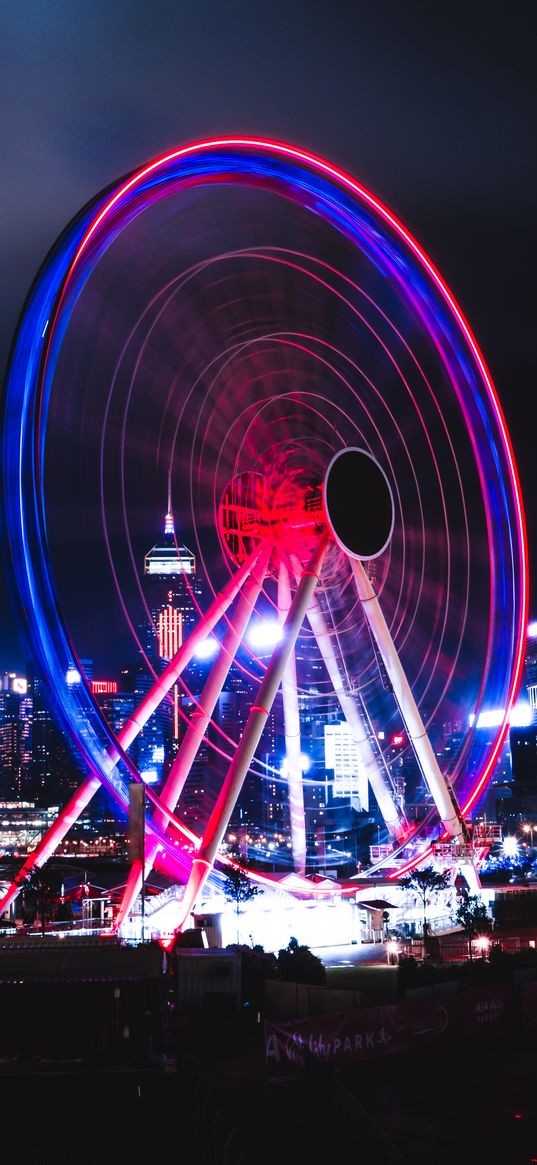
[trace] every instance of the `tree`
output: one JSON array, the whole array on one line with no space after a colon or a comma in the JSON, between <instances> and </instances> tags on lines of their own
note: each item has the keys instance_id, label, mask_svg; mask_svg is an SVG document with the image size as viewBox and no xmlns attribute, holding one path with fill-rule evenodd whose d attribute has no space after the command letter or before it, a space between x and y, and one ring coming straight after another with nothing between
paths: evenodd
<instances>
[{"instance_id":1,"label":"tree","mask_svg":"<svg viewBox=\"0 0 537 1165\"><path fill-rule=\"evenodd\" d=\"M461 899L456 911L456 921L462 926L468 942L469 957L472 961L472 940L479 936L490 932L492 928L492 921L488 914L485 906L478 896L466 893Z\"/></svg>"},{"instance_id":2,"label":"tree","mask_svg":"<svg viewBox=\"0 0 537 1165\"><path fill-rule=\"evenodd\" d=\"M323 963L307 946L299 944L296 938L292 936L287 947L279 951L278 958L278 976L284 981L314 985L323 985L327 976Z\"/></svg>"},{"instance_id":3,"label":"tree","mask_svg":"<svg viewBox=\"0 0 537 1165\"><path fill-rule=\"evenodd\" d=\"M423 908L423 934L426 939L428 932L428 927L426 915L426 908L430 903L442 890L447 889L450 883L450 876L448 870L443 873L436 872L431 865L421 870L414 871L401 880L401 885L406 889L411 889L420 897Z\"/></svg>"},{"instance_id":4,"label":"tree","mask_svg":"<svg viewBox=\"0 0 537 1165\"><path fill-rule=\"evenodd\" d=\"M263 892L260 888L252 883L245 872L238 867L230 866L225 876L225 883L224 890L226 901L234 903L237 915L237 919L240 912L241 905L250 900L258 894Z\"/></svg>"}]
</instances>

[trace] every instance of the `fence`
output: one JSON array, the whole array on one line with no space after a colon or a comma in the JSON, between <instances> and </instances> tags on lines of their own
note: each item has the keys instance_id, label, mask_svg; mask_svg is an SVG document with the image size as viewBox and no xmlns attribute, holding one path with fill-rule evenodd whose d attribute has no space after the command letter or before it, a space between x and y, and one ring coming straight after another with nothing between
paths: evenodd
<instances>
[{"instance_id":1,"label":"fence","mask_svg":"<svg viewBox=\"0 0 537 1165\"><path fill-rule=\"evenodd\" d=\"M287 1023L266 1023L266 1060L269 1079L283 1079L309 1071L315 1062L341 1067L357 1063L371 1063L412 1051L426 1050L428 1054L441 1054L442 1047L460 1043L487 1031L500 1031L511 1028L525 1030L537 1028L537 980L515 979L514 983L488 984L440 994L436 992L428 998L334 1014L319 1015Z\"/></svg>"}]
</instances>

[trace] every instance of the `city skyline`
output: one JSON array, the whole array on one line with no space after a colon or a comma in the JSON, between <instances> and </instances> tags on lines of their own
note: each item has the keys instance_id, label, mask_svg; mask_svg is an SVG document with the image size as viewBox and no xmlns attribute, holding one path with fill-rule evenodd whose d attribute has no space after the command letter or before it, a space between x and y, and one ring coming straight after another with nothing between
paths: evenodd
<instances>
[{"instance_id":1,"label":"city skyline","mask_svg":"<svg viewBox=\"0 0 537 1165\"><path fill-rule=\"evenodd\" d=\"M108 727L64 674L74 660L94 657L99 671L136 664L150 612L158 628L159 650L148 642L151 678L133 680L134 705L146 708L141 725L133 713L119 729L118 743L133 748L128 760L156 784L163 775L165 702L155 710L161 667L181 639L187 611L170 591L158 610L145 592L139 566L166 492L168 518L199 566L199 619L255 551L266 575L257 609L261 618L292 605L304 620L310 561L324 571L308 632L301 628L287 680L275 648L265 669L243 643L232 666L251 674L254 719L273 715L260 694L273 675L283 684L274 706L283 712L285 747L271 745L271 763L285 750L288 770L290 832L295 868L306 868L301 763L290 725L300 714L314 721L326 693L301 677L311 667L326 668L336 693L346 677L343 704L390 838L402 842L408 827L375 734L409 731L434 806L450 837L464 840L468 813L498 757L501 735L489 743L473 728L438 761L420 716L433 738L467 706L478 712L512 700L522 650L525 567L519 490L507 436L480 356L451 296L420 248L429 241L403 212L418 242L384 208L374 181L372 195L327 164L278 143L219 141L162 159L130 182L117 203L119 229L112 228L113 202L93 222L104 242L94 262L85 241L76 253L80 274L69 280L55 316L45 304L48 264L31 302L39 320L34 349L49 345L42 470L44 516L31 517L32 492L22 504L28 529L19 540L16 586L33 624L33 643L66 726L92 769L103 747L114 748ZM391 494L391 538L368 571L350 562L320 495L328 460L331 466L342 445L363 446L376 458ZM207 829L191 878L192 894L203 862L211 866L234 807L231 786L245 779L256 749L241 734L237 705L235 731L227 736L226 805ZM188 745L178 730L182 699L174 686L174 746L179 750L165 781L189 788ZM5 445L7 495L27 475L13 472L23 441ZM200 754L194 799L221 782ZM5 417L17 431L19 347ZM125 773L114 764L104 781L125 809ZM38 585L39 559L52 563L53 587ZM462 302L484 348L480 297L474 313ZM476 188L453 203L465 215L476 206ZM525 409L525 394L511 393L504 411L511 428L510 405ZM166 199L154 196L152 176L162 171ZM138 211L124 218L123 203L139 197ZM16 547L17 506L6 523ZM54 636L63 662L50 667ZM459 780L460 808L452 796L451 776ZM448 237L450 220L442 216L441 238ZM462 190L470 167L456 173ZM324 523L330 550L318 539ZM402 703L411 720L397 721ZM72 246L66 234L56 255ZM365 807L364 791L350 799ZM310 647L324 658L313 665ZM465 271L477 283L473 263ZM438 264L451 283L450 267Z\"/></svg>"},{"instance_id":2,"label":"city skyline","mask_svg":"<svg viewBox=\"0 0 537 1165\"><path fill-rule=\"evenodd\" d=\"M537 523L532 496L531 389L535 382L531 301L531 152L525 146L531 135L533 93L529 52L522 22L503 20L501 38L493 22L482 22L476 10L465 14L464 29L420 20L417 7L402 17L398 4L385 5L388 21L379 12L345 13L345 20L326 23L321 9L307 12L308 41L314 56L299 52L297 74L286 51L277 94L271 79L281 53L278 6L259 24L237 8L208 39L219 64L201 96L190 58L178 46L183 72L170 69L173 53L164 46L183 43L174 6L162 3L150 55L142 62L140 34L143 8L129 4L132 32L123 60L115 60L123 29L122 8L95 5L91 19L50 6L46 24L22 9L6 18L2 71L8 85L9 130L5 160L5 206L0 239L8 281L3 281L0 317L0 364L5 364L18 313L43 256L73 214L112 179L170 147L214 131L242 128L294 141L345 166L400 215L428 251L460 299L490 365L509 426L521 474L533 562ZM0 592L0 666L7 668L25 663L15 626L16 617L2 581ZM80 150L75 124L90 125L95 102L103 133L90 152ZM287 44L299 46L305 13L300 3L286 14ZM105 61L116 61L97 98L94 79L97 45ZM164 498L141 518L141 542L151 538ZM226 55L235 78L224 102L216 98ZM156 59L168 78L168 100L163 108L156 89ZM191 12L183 34L199 47L202 26ZM39 133L40 181L38 186L29 179ZM252 84L248 51L258 56L261 42L264 50ZM67 78L71 84L69 110L61 102ZM140 99L146 112L141 122L131 115ZM321 80L313 62L322 60ZM536 605L532 570L532 614ZM351 67L350 44L357 53Z\"/></svg>"}]
</instances>

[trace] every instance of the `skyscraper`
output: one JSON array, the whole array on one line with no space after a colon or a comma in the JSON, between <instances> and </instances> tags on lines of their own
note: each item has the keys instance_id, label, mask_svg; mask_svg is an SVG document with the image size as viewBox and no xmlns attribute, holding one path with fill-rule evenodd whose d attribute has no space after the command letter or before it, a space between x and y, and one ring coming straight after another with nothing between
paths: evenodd
<instances>
[{"instance_id":1,"label":"skyscraper","mask_svg":"<svg viewBox=\"0 0 537 1165\"><path fill-rule=\"evenodd\" d=\"M6 673L0 687L0 800L25 799L28 793L31 774L32 719L32 697L28 694L26 678L13 673Z\"/></svg>"},{"instance_id":2,"label":"skyscraper","mask_svg":"<svg viewBox=\"0 0 537 1165\"><path fill-rule=\"evenodd\" d=\"M45 685L30 665L28 671L28 682L29 692L32 698L32 759L29 797L39 806L62 805L80 784L81 774L67 738L59 726L55 715L52 710Z\"/></svg>"},{"instance_id":3,"label":"skyscraper","mask_svg":"<svg viewBox=\"0 0 537 1165\"><path fill-rule=\"evenodd\" d=\"M170 503L164 525L164 534L145 556L143 586L150 617L144 624L141 641L148 660L156 672L162 670L175 655L198 621L203 595L203 587L197 575L195 556L186 546L177 542ZM180 713L181 697L179 685L175 683L168 697L153 715L138 738L136 762L141 773L150 784L161 781L170 765L179 743L181 718ZM146 693L152 682L149 670L142 667L137 672L134 688L135 703Z\"/></svg>"},{"instance_id":4,"label":"skyscraper","mask_svg":"<svg viewBox=\"0 0 537 1165\"><path fill-rule=\"evenodd\" d=\"M164 536L146 553L144 561L144 591L152 621L146 629L144 645L149 659L169 661L198 621L203 591L201 581L197 575L195 556L187 547L177 542L172 514L169 510L165 517Z\"/></svg>"}]
</instances>

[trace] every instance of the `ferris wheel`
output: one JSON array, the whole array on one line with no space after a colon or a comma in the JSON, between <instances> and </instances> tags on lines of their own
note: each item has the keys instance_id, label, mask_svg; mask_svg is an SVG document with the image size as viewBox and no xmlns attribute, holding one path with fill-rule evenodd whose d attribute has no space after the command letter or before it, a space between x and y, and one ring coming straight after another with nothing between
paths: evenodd
<instances>
[{"instance_id":1,"label":"ferris wheel","mask_svg":"<svg viewBox=\"0 0 537 1165\"><path fill-rule=\"evenodd\" d=\"M360 184L330 164L288 144L226 138L187 145L141 168L97 196L65 230L35 279L15 339L3 401L3 495L14 582L30 648L87 774L0 903L5 910L32 869L45 863L103 784L125 816L130 786L143 780L132 758L134 742L180 686L181 732L160 791L147 788L145 856L133 862L116 925L121 927L153 865L184 885L177 926L182 927L225 854L225 837L246 780L281 789L290 865L303 878L308 867L305 753L312 724L343 724L354 749L356 804L379 809L395 877L422 860L436 842L467 847L471 816L498 761L520 680L527 613L527 554L523 508L515 460L499 400L471 329L435 266L393 213ZM122 727L113 732L84 679L82 661L96 627L112 641L122 625L141 656L139 550L144 516L163 487L167 490L170 528L191 545L204 587L193 628L163 667L152 667L153 679ZM382 743L396 729L420 772L422 805L414 818ZM200 827L194 828L182 811L186 789L202 748L213 760ZM233 676L247 712L240 730L224 729L216 708ZM457 756L439 756L439 728L448 720L460 725ZM198 688L191 674L198 650L210 639L216 651ZM481 709L505 710L493 740L476 730ZM271 648L256 649L249 633L256 622L280 629ZM285 763L277 765L265 742L277 715Z\"/></svg>"}]
</instances>

